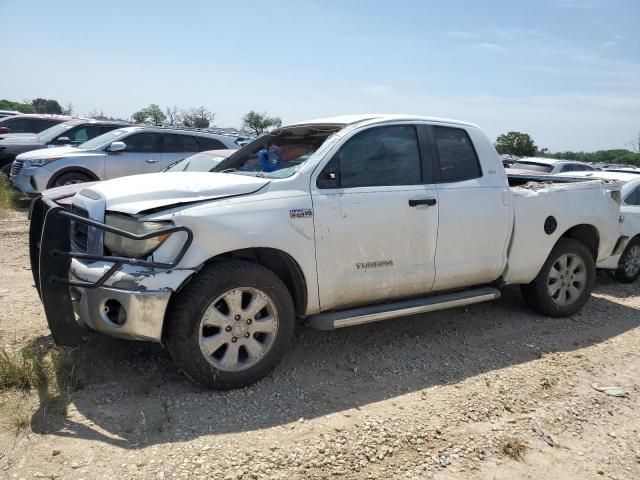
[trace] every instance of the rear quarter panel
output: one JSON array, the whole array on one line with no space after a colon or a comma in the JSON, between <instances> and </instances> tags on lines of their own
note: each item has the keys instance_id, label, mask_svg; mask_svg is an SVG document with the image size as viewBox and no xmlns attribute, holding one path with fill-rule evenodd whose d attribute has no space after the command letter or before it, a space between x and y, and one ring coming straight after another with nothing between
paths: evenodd
<instances>
[{"instance_id":1,"label":"rear quarter panel","mask_svg":"<svg viewBox=\"0 0 640 480\"><path fill-rule=\"evenodd\" d=\"M504 279L507 284L516 284L529 283L536 277L549 254L560 237L572 227L583 224L595 226L598 235L599 245L597 261L601 261L609 257L620 234L619 218L620 212L620 205L613 200L609 191L599 182L583 182L573 184L551 185L536 189L517 187L512 188L515 215L514 230L510 247L508 264ZM550 234L544 232L544 221L550 216L555 217L558 225L555 231Z\"/></svg>"}]
</instances>

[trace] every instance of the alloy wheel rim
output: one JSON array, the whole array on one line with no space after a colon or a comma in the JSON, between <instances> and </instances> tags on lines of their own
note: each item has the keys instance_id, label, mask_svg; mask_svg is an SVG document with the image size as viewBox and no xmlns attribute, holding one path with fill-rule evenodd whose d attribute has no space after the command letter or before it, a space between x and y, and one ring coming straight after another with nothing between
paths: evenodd
<instances>
[{"instance_id":1,"label":"alloy wheel rim","mask_svg":"<svg viewBox=\"0 0 640 480\"><path fill-rule=\"evenodd\" d=\"M266 356L275 341L278 328L278 315L274 302L261 290L249 287L239 287L225 292L209 304L201 319L199 327L199 343L201 351L206 360L218 370L232 372L245 370L253 366Z\"/></svg>"},{"instance_id":2,"label":"alloy wheel rim","mask_svg":"<svg viewBox=\"0 0 640 480\"><path fill-rule=\"evenodd\" d=\"M547 283L548 292L553 301L558 305L563 306L567 306L573 304L581 295L585 289L587 280L587 272L586 265L582 258L574 254L563 254L555 261L550 270Z\"/></svg>"},{"instance_id":3,"label":"alloy wheel rim","mask_svg":"<svg viewBox=\"0 0 640 480\"><path fill-rule=\"evenodd\" d=\"M625 273L630 277L637 275L640 270L640 245L633 245L628 252L626 256L624 267Z\"/></svg>"}]
</instances>

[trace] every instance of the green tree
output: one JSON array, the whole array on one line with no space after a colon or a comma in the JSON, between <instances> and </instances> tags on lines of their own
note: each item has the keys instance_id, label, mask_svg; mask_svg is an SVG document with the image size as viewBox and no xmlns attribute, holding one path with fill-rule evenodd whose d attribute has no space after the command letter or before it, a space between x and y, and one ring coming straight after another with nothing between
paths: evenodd
<instances>
[{"instance_id":1,"label":"green tree","mask_svg":"<svg viewBox=\"0 0 640 480\"><path fill-rule=\"evenodd\" d=\"M31 104L37 113L52 114L62 114L63 109L59 103L55 100L51 99L38 98L31 101Z\"/></svg>"},{"instance_id":2,"label":"green tree","mask_svg":"<svg viewBox=\"0 0 640 480\"><path fill-rule=\"evenodd\" d=\"M132 120L136 123L145 123L149 122L158 125L162 124L166 118L166 117L161 108L156 104L150 104L149 106L138 111L132 114Z\"/></svg>"},{"instance_id":3,"label":"green tree","mask_svg":"<svg viewBox=\"0 0 640 480\"><path fill-rule=\"evenodd\" d=\"M243 117L242 122L243 127L253 132L258 136L273 128L278 128L282 126L282 120L278 117L269 117L265 112L259 113L254 111L250 111Z\"/></svg>"},{"instance_id":4,"label":"green tree","mask_svg":"<svg viewBox=\"0 0 640 480\"><path fill-rule=\"evenodd\" d=\"M511 131L506 134L498 135L495 146L497 153L513 155L521 157L534 156L537 149L533 140L528 134L514 131Z\"/></svg>"},{"instance_id":5,"label":"green tree","mask_svg":"<svg viewBox=\"0 0 640 480\"><path fill-rule=\"evenodd\" d=\"M195 128L208 128L215 117L215 113L211 112L204 105L199 107L196 107L189 110L182 111L181 116L181 120L184 126Z\"/></svg>"},{"instance_id":6,"label":"green tree","mask_svg":"<svg viewBox=\"0 0 640 480\"><path fill-rule=\"evenodd\" d=\"M0 99L0 110L9 110L18 111L22 113L35 113L35 110L32 105L28 103L16 102L4 99Z\"/></svg>"}]
</instances>

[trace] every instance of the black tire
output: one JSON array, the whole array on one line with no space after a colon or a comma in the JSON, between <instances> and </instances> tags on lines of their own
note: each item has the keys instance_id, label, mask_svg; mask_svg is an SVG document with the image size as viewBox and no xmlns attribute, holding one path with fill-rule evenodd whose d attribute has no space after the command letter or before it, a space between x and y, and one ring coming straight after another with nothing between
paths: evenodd
<instances>
[{"instance_id":1,"label":"black tire","mask_svg":"<svg viewBox=\"0 0 640 480\"><path fill-rule=\"evenodd\" d=\"M521 286L522 295L525 301L532 309L541 314L556 318L569 316L580 310L588 300L595 284L596 273L595 262L592 254L585 245L573 239L561 238L554 247L538 275L530 284ZM580 258L584 264L585 276L584 285L580 294L563 306L556 301L549 292L549 281L551 270L564 255L574 255Z\"/></svg>"},{"instance_id":2,"label":"black tire","mask_svg":"<svg viewBox=\"0 0 640 480\"><path fill-rule=\"evenodd\" d=\"M295 311L292 297L280 278L271 271L259 265L245 261L229 261L208 265L180 291L170 305L166 317L166 326L163 340L171 356L181 370L195 382L209 388L220 389L229 389L238 388L252 384L265 376L277 365L285 353L293 337L295 326ZM277 329L266 352L255 364L238 371L229 371L218 368L211 363L215 355L205 356L201 348L201 334L204 330L203 317L215 300L220 298L231 290L240 288L256 289L267 296L275 307L277 319ZM235 335L235 321L234 331L226 335Z\"/></svg>"},{"instance_id":3,"label":"black tire","mask_svg":"<svg viewBox=\"0 0 640 480\"><path fill-rule=\"evenodd\" d=\"M640 237L635 237L629 241L629 242L622 254L620 258L618 269L617 269L615 274L617 279L625 283L633 283L640 275L640 269L634 269L632 262L637 262L638 260L636 256L638 249L640 249Z\"/></svg>"},{"instance_id":4,"label":"black tire","mask_svg":"<svg viewBox=\"0 0 640 480\"><path fill-rule=\"evenodd\" d=\"M51 187L58 187L71 184L78 183L85 183L93 180L87 175L79 172L68 172L70 173L65 173L57 177L53 183Z\"/></svg>"}]
</instances>

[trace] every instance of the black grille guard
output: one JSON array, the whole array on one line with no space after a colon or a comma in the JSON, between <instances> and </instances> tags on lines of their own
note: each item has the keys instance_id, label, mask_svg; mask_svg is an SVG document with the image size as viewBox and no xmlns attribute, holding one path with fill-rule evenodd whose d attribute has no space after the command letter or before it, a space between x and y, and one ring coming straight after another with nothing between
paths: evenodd
<instances>
[{"instance_id":1,"label":"black grille guard","mask_svg":"<svg viewBox=\"0 0 640 480\"><path fill-rule=\"evenodd\" d=\"M101 286L117 271L125 264L168 270L176 267L185 255L193 240L193 232L186 226L174 226L141 235L133 234L129 232L70 212L46 197L41 197L35 201L41 200L49 209L46 215L44 223L48 221L50 215L58 216L102 230L134 240L145 240L178 232L185 232L187 237L182 247L170 263L143 260L127 257L90 254L81 252L65 251L59 248L52 248L47 252L40 252L40 256L47 253L54 257L73 258L90 261L106 261L114 264L95 282L74 281L58 276L49 277L51 282L86 288L96 288ZM41 245L45 242L41 238ZM40 284L36 278L36 285ZM42 231L46 230L43 225Z\"/></svg>"}]
</instances>

